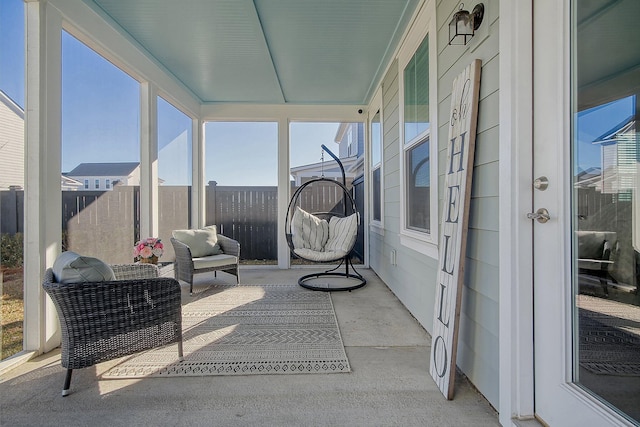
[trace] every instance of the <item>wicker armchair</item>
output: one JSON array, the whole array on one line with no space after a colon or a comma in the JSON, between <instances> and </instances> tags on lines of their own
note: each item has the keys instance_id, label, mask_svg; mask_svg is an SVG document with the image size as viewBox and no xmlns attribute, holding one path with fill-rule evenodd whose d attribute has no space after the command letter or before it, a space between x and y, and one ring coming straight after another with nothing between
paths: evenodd
<instances>
[{"instance_id":1,"label":"wicker armchair","mask_svg":"<svg viewBox=\"0 0 640 427\"><path fill-rule=\"evenodd\" d=\"M185 281L190 284L190 295L193 291L193 278L194 274L214 271L214 276L217 271L222 271L230 274L236 276L236 282L239 283L239 268L240 246L239 242L228 237L218 234L217 241L224 254L196 258L192 257L190 247L172 237L170 240L173 246L176 258L174 266L176 279Z\"/></svg>"},{"instance_id":2,"label":"wicker armchair","mask_svg":"<svg viewBox=\"0 0 640 427\"><path fill-rule=\"evenodd\" d=\"M181 289L178 282L171 278L159 278L157 266L148 264L134 265L112 265L117 280L105 282L66 284L57 283L52 269L46 269L43 285L44 289L54 302L60 321L62 335L61 352L61 365L67 369L62 395L68 396L72 370L91 366L98 363L171 343L178 343L178 356L182 361Z\"/></svg>"}]
</instances>

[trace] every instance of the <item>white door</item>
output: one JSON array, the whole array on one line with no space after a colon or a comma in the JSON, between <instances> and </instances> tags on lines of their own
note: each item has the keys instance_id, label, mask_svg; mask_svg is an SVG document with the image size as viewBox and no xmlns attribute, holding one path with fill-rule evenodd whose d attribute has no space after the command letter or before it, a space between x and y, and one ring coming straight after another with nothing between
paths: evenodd
<instances>
[{"instance_id":1,"label":"white door","mask_svg":"<svg viewBox=\"0 0 640 427\"><path fill-rule=\"evenodd\" d=\"M534 2L534 94L533 179L540 178L533 193L534 214L532 219L534 246L534 337L535 415L551 426L588 426L633 425L640 422L640 311L636 277L640 247L635 240L640 209L637 197L639 146L635 124L640 86L640 0L540 0ZM550 219L546 221L544 207Z\"/></svg>"}]
</instances>

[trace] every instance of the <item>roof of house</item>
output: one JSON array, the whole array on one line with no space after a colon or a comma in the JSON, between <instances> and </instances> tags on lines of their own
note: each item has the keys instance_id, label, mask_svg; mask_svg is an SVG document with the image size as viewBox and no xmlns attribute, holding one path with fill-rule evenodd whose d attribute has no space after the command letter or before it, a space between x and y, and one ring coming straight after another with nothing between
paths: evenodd
<instances>
[{"instance_id":1,"label":"roof of house","mask_svg":"<svg viewBox=\"0 0 640 427\"><path fill-rule=\"evenodd\" d=\"M323 162L320 162L309 164L293 167L291 169L291 175L295 175L303 172L307 172L311 171L315 173L319 173L323 172L328 174L331 173L340 173L340 169L337 163L333 160ZM341 158L340 160L343 164L346 172L352 164L357 160L356 157L348 157L346 158Z\"/></svg>"},{"instance_id":2,"label":"roof of house","mask_svg":"<svg viewBox=\"0 0 640 427\"><path fill-rule=\"evenodd\" d=\"M139 166L139 162L120 162L116 163L82 163L77 166L71 171L65 174L68 176L111 176L115 177L120 176L128 176Z\"/></svg>"},{"instance_id":3,"label":"roof of house","mask_svg":"<svg viewBox=\"0 0 640 427\"><path fill-rule=\"evenodd\" d=\"M621 135L629 132L633 132L635 128L635 115L630 115L618 124L611 129L600 136L593 141L593 144L597 144L608 145L617 142L617 138Z\"/></svg>"},{"instance_id":4,"label":"roof of house","mask_svg":"<svg viewBox=\"0 0 640 427\"><path fill-rule=\"evenodd\" d=\"M12 99L6 93L1 90L0 91L0 101L4 104L23 120L24 118L24 110Z\"/></svg>"}]
</instances>

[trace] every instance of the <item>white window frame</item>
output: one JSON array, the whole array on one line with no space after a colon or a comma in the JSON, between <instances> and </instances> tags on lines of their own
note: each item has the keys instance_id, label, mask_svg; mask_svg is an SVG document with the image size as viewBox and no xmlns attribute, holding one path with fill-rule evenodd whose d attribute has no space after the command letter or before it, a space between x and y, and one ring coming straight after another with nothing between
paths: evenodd
<instances>
[{"instance_id":1,"label":"white window frame","mask_svg":"<svg viewBox=\"0 0 640 427\"><path fill-rule=\"evenodd\" d=\"M438 139L437 130L438 126L437 113L437 35L435 2L432 0L425 4L417 16L398 54L399 108L399 137L400 205L400 241L402 245L433 258L438 259ZM429 129L412 140L410 144L405 144L404 101L404 70L426 36L429 38ZM429 137L430 175L430 232L427 233L408 228L406 219L407 211L407 185L405 173L406 165L406 152L420 142L424 141L425 137Z\"/></svg>"},{"instance_id":2,"label":"white window frame","mask_svg":"<svg viewBox=\"0 0 640 427\"><path fill-rule=\"evenodd\" d=\"M367 121L369 138L368 139L368 184L370 197L368 205L370 214L369 227L371 231L384 236L384 207L385 203L384 198L384 119L383 111L382 89L379 89L374 96L369 108L369 116ZM380 160L379 164L373 164L373 136L372 127L373 119L379 111L380 137ZM374 201L373 174L375 169L380 169L380 220L374 220L373 216L374 208Z\"/></svg>"}]
</instances>

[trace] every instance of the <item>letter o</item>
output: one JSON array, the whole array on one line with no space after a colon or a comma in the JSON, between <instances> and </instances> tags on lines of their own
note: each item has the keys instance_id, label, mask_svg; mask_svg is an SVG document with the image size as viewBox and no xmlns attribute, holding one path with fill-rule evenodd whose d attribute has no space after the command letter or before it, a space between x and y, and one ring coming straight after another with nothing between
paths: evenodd
<instances>
[{"instance_id":1,"label":"letter o","mask_svg":"<svg viewBox=\"0 0 640 427\"><path fill-rule=\"evenodd\" d=\"M433 361L436 373L440 378L444 377L447 371L448 361L447 351L444 340L442 336L438 336L434 343ZM441 370L438 366L438 345L441 341L442 345L442 349L444 362Z\"/></svg>"}]
</instances>

